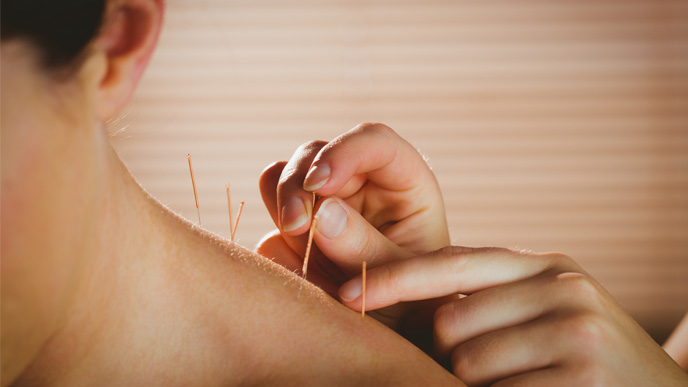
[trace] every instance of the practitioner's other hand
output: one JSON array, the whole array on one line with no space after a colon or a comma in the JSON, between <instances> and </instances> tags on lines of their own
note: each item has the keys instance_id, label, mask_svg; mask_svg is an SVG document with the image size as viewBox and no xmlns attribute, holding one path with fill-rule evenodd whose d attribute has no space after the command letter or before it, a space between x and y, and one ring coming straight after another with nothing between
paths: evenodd
<instances>
[{"instance_id":1,"label":"practitioner's other hand","mask_svg":"<svg viewBox=\"0 0 688 387\"><path fill-rule=\"evenodd\" d=\"M669 386L688 385L688 376L646 333L622 308L597 281L592 278L572 259L560 254L534 254L498 248L479 248L448 247L428 254L390 263L367 272L366 308L375 309L389 306L404 301L421 300L459 293L469 295L439 307L434 317L435 355L439 361L451 366L454 373L469 385L524 385L533 386L572 385ZM341 286L339 293L344 303L356 311L361 309L361 278L357 277Z\"/></svg>"},{"instance_id":2,"label":"practitioner's other hand","mask_svg":"<svg viewBox=\"0 0 688 387\"><path fill-rule=\"evenodd\" d=\"M434 250L450 244L443 201L437 181L423 158L414 147L385 125L364 123L330 142L316 141L307 143L299 147L289 162L277 162L268 167L261 176L260 185L263 200L280 232L264 238L257 251L294 271L300 271L312 215L312 191L319 197L315 210L318 218L314 238L317 248L311 254L308 279L335 295L338 285L360 272L364 259L371 268L399 259ZM392 313L388 310L385 319L378 315L378 319L394 327L400 317L398 310Z\"/></svg>"}]
</instances>

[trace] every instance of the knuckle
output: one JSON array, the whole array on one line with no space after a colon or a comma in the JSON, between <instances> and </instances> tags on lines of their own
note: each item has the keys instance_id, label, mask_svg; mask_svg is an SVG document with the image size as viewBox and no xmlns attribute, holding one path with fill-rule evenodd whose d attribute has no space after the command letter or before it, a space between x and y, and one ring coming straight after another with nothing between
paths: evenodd
<instances>
[{"instance_id":1,"label":"knuckle","mask_svg":"<svg viewBox=\"0 0 688 387\"><path fill-rule=\"evenodd\" d=\"M566 261L567 262L573 261L573 259L569 256L565 254L558 252L550 252L542 254L544 255L544 256L554 260Z\"/></svg>"},{"instance_id":2,"label":"knuckle","mask_svg":"<svg viewBox=\"0 0 688 387\"><path fill-rule=\"evenodd\" d=\"M356 127L352 130L358 131L362 131L377 130L380 128L378 127L382 127L386 126L382 124L377 122L364 121L355 126Z\"/></svg>"},{"instance_id":3,"label":"knuckle","mask_svg":"<svg viewBox=\"0 0 688 387\"><path fill-rule=\"evenodd\" d=\"M454 303L448 303L442 305L436 309L433 318L434 333L437 340L442 343L449 341L452 329L457 323L455 317L455 307Z\"/></svg>"},{"instance_id":4,"label":"knuckle","mask_svg":"<svg viewBox=\"0 0 688 387\"><path fill-rule=\"evenodd\" d=\"M354 238L358 240L354 243L350 243L355 251L355 256L362 257L363 260L367 260L371 264L376 264L376 258L382 257L380 246L374 235L371 234L371 232L366 231L357 234Z\"/></svg>"},{"instance_id":5,"label":"knuckle","mask_svg":"<svg viewBox=\"0 0 688 387\"><path fill-rule=\"evenodd\" d=\"M474 375L475 366L474 361L476 358L470 349L459 346L452 353L451 359L452 371L458 378L470 385L475 378Z\"/></svg>"},{"instance_id":6,"label":"knuckle","mask_svg":"<svg viewBox=\"0 0 688 387\"><path fill-rule=\"evenodd\" d=\"M565 293L574 297L585 300L586 303L595 302L599 301L600 293L595 282L590 277L578 272L563 272L565 273L560 273L555 276L555 282Z\"/></svg>"},{"instance_id":7,"label":"knuckle","mask_svg":"<svg viewBox=\"0 0 688 387\"><path fill-rule=\"evenodd\" d=\"M569 270L577 270L580 268L578 264L575 259L568 255L562 253L556 252L552 252L548 253L545 253L541 255L550 261L550 266L555 267L567 268Z\"/></svg>"},{"instance_id":8,"label":"knuckle","mask_svg":"<svg viewBox=\"0 0 688 387\"><path fill-rule=\"evenodd\" d=\"M594 387L601 386L599 387L613 385L614 381L609 379L608 372L600 362L594 361L585 361L582 365L586 371L577 373L576 380L577 385L582 385Z\"/></svg>"},{"instance_id":9,"label":"knuckle","mask_svg":"<svg viewBox=\"0 0 688 387\"><path fill-rule=\"evenodd\" d=\"M433 317L433 324L435 339L440 343L445 344L455 344L463 340L460 328L470 326L472 314L470 304L468 304L468 300L464 298L444 304L437 308Z\"/></svg>"},{"instance_id":10,"label":"knuckle","mask_svg":"<svg viewBox=\"0 0 688 387\"><path fill-rule=\"evenodd\" d=\"M373 122L362 122L355 127L352 131L359 133L367 133L387 135L392 134L396 135L396 133L389 127L381 123Z\"/></svg>"},{"instance_id":11,"label":"knuckle","mask_svg":"<svg viewBox=\"0 0 688 387\"><path fill-rule=\"evenodd\" d=\"M382 265L383 269L379 276L379 283L386 293L393 295L396 299L399 294L399 282L397 278L398 272L396 265L392 264Z\"/></svg>"},{"instance_id":12,"label":"knuckle","mask_svg":"<svg viewBox=\"0 0 688 387\"><path fill-rule=\"evenodd\" d=\"M445 266L446 270L453 273L459 273L463 271L469 259L469 253L464 248L455 246L448 246L440 249L435 252L435 255L441 264Z\"/></svg>"},{"instance_id":13,"label":"knuckle","mask_svg":"<svg viewBox=\"0 0 688 387\"><path fill-rule=\"evenodd\" d=\"M327 144L327 142L319 140L311 140L300 145L297 149L297 154L300 153L309 153L313 151L319 151L323 146Z\"/></svg>"},{"instance_id":14,"label":"knuckle","mask_svg":"<svg viewBox=\"0 0 688 387\"><path fill-rule=\"evenodd\" d=\"M562 322L561 333L567 336L583 350L588 351L596 351L600 350L605 339L605 323L604 319L593 313L577 313L568 317ZM588 352L592 354L597 352Z\"/></svg>"},{"instance_id":15,"label":"knuckle","mask_svg":"<svg viewBox=\"0 0 688 387\"><path fill-rule=\"evenodd\" d=\"M284 161L275 161L270 164L266 167L265 167L261 173L261 175L275 173L276 171L280 171L281 173L281 169L285 166L286 162Z\"/></svg>"},{"instance_id":16,"label":"knuckle","mask_svg":"<svg viewBox=\"0 0 688 387\"><path fill-rule=\"evenodd\" d=\"M275 189L276 185L279 181L282 172L286 164L286 161L277 161L267 166L261 173L259 179L259 184L262 189Z\"/></svg>"}]
</instances>

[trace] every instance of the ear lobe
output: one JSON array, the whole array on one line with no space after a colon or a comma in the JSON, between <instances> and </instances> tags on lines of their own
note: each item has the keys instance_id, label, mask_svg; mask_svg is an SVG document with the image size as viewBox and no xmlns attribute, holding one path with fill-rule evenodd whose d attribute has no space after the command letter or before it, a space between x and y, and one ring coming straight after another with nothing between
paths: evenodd
<instances>
[{"instance_id":1,"label":"ear lobe","mask_svg":"<svg viewBox=\"0 0 688 387\"><path fill-rule=\"evenodd\" d=\"M115 115L127 104L139 81L155 47L162 23L163 0L123 0L116 2L107 10L102 30L97 40L96 44L105 57L106 67L98 86L98 114L100 119L104 121Z\"/></svg>"}]
</instances>

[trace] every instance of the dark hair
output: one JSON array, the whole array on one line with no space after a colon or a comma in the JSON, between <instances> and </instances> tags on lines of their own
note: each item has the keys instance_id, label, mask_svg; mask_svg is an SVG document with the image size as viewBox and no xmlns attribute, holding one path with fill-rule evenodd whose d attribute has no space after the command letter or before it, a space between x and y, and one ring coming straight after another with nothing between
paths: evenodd
<instances>
[{"instance_id":1,"label":"dark hair","mask_svg":"<svg viewBox=\"0 0 688 387\"><path fill-rule=\"evenodd\" d=\"M102 22L106 0L2 0L1 7L0 36L2 40L17 38L24 38L36 46L40 53L41 64L48 70L60 70L78 65L88 44L97 36Z\"/></svg>"}]
</instances>

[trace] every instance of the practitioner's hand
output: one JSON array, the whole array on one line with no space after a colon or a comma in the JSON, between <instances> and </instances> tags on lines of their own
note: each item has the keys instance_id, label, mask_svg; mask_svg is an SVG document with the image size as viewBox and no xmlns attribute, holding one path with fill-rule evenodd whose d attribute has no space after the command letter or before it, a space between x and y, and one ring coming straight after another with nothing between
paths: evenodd
<instances>
[{"instance_id":1,"label":"practitioner's hand","mask_svg":"<svg viewBox=\"0 0 688 387\"><path fill-rule=\"evenodd\" d=\"M533 254L497 248L480 248L448 247L425 255L390 263L367 272L366 308L377 309L405 301L428 299L458 293L469 295L437 308L434 319L435 352L439 361L450 365L457 376L469 385L526 385L530 386L575 385L618 385L629 386L688 385L688 376L643 330L602 287L569 257L559 254ZM361 309L361 278L357 277L341 286L339 293L344 303L356 311Z\"/></svg>"},{"instance_id":2,"label":"practitioner's hand","mask_svg":"<svg viewBox=\"0 0 688 387\"><path fill-rule=\"evenodd\" d=\"M316 210L318 221L314 238L317 248L312 252L308 275L309 279L334 295L340 283L361 272L362 261L367 261L370 268L398 259L437 249L450 244L443 201L436 179L423 158L414 147L389 128L380 124L362 124L330 142L316 141L302 145L288 162L277 162L266 169L261 176L260 185L264 202L280 232L264 239L258 249L261 254L271 257L291 270L300 271L312 214L312 192L316 192L319 198ZM394 312L391 321L399 317Z\"/></svg>"}]
</instances>

